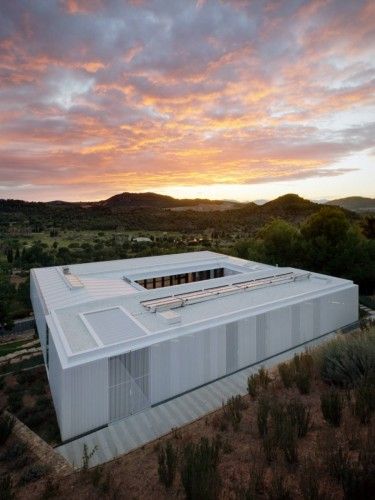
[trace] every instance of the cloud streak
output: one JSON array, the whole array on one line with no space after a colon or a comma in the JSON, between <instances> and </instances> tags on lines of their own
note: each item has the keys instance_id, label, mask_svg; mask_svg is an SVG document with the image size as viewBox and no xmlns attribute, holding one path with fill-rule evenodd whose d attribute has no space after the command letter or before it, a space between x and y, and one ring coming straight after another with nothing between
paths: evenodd
<instances>
[{"instance_id":1,"label":"cloud streak","mask_svg":"<svg viewBox=\"0 0 375 500\"><path fill-rule=\"evenodd\" d=\"M0 189L6 196L49 199L59 192L61 198L86 199L93 195L101 198L123 190L163 189L175 185L251 184L317 177L335 177L360 168L356 163L345 169L336 166L343 158L374 148L375 126L372 120L375 104L375 9L372 1L333 1L248 2L239 0L170 2L161 0L123 2L119 0L29 2L20 0L4 0L0 5Z\"/></svg>"}]
</instances>

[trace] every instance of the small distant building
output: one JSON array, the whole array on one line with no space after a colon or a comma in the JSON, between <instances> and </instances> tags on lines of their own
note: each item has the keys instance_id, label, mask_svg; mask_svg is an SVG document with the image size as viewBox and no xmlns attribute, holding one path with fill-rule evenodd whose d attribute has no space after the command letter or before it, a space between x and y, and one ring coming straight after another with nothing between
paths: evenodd
<instances>
[{"instance_id":1,"label":"small distant building","mask_svg":"<svg viewBox=\"0 0 375 500\"><path fill-rule=\"evenodd\" d=\"M138 243L150 243L153 241L150 238L146 237L136 237L131 240Z\"/></svg>"},{"instance_id":2,"label":"small distant building","mask_svg":"<svg viewBox=\"0 0 375 500\"><path fill-rule=\"evenodd\" d=\"M291 268L280 268L205 251L179 254L35 269L31 270L31 299L62 440L66 440L91 431L165 401L178 395L320 337L358 321L358 287L351 281Z\"/></svg>"}]
</instances>

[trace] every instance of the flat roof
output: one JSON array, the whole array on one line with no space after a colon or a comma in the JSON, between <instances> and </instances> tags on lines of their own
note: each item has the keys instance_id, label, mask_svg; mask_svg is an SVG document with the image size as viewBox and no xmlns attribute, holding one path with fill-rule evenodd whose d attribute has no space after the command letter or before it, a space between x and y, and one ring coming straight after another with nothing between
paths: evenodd
<instances>
[{"instance_id":1,"label":"flat roof","mask_svg":"<svg viewBox=\"0 0 375 500\"><path fill-rule=\"evenodd\" d=\"M69 266L33 269L32 276L37 283L47 311L47 321L64 367L129 351L198 330L237 319L241 316L255 314L263 309L267 310L302 300L308 296L321 295L337 288L345 288L353 285L351 281L290 268L280 268L206 251L73 265ZM177 274L224 267L231 274L216 278L147 290L135 281L163 275Z\"/></svg>"}]
</instances>

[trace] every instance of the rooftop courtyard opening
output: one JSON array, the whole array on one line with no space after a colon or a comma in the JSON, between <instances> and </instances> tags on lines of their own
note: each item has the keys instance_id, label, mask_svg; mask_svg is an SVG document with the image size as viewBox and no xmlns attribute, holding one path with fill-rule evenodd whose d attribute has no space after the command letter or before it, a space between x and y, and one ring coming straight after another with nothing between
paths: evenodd
<instances>
[{"instance_id":1,"label":"rooftop courtyard opening","mask_svg":"<svg viewBox=\"0 0 375 500\"><path fill-rule=\"evenodd\" d=\"M196 282L213 279L220 278L225 276L239 274L239 272L225 267L219 267L199 271L195 271L177 274L172 274L142 279L137 279L136 282L137 283L146 289L162 288L177 285Z\"/></svg>"}]
</instances>

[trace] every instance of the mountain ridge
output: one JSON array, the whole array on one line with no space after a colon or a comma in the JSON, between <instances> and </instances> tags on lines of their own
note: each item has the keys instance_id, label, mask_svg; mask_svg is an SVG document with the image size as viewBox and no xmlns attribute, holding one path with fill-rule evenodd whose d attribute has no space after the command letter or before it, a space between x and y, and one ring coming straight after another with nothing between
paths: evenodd
<instances>
[{"instance_id":1,"label":"mountain ridge","mask_svg":"<svg viewBox=\"0 0 375 500\"><path fill-rule=\"evenodd\" d=\"M367 211L375 211L375 198L356 196L349 197L341 198L326 202L327 205L334 206L339 206L348 210L360 212Z\"/></svg>"},{"instance_id":2,"label":"mountain ridge","mask_svg":"<svg viewBox=\"0 0 375 500\"><path fill-rule=\"evenodd\" d=\"M125 194L96 202L66 202L57 200L50 202L28 202L20 200L0 200L0 228L8 228L14 224L19 224L36 232L43 228L59 227L68 228L101 230L106 229L116 230L120 228L128 230L175 231L201 231L211 227L218 231L231 231L244 230L252 234L267 222L277 218L281 218L290 222L299 224L312 214L321 210L324 206L328 209L344 211L351 218L359 218L360 215L342 208L318 204L300 197L294 193L279 197L260 206L254 203L233 203L225 201L205 200L189 200L190 205L186 205L187 200L180 200L153 193Z\"/></svg>"}]
</instances>

